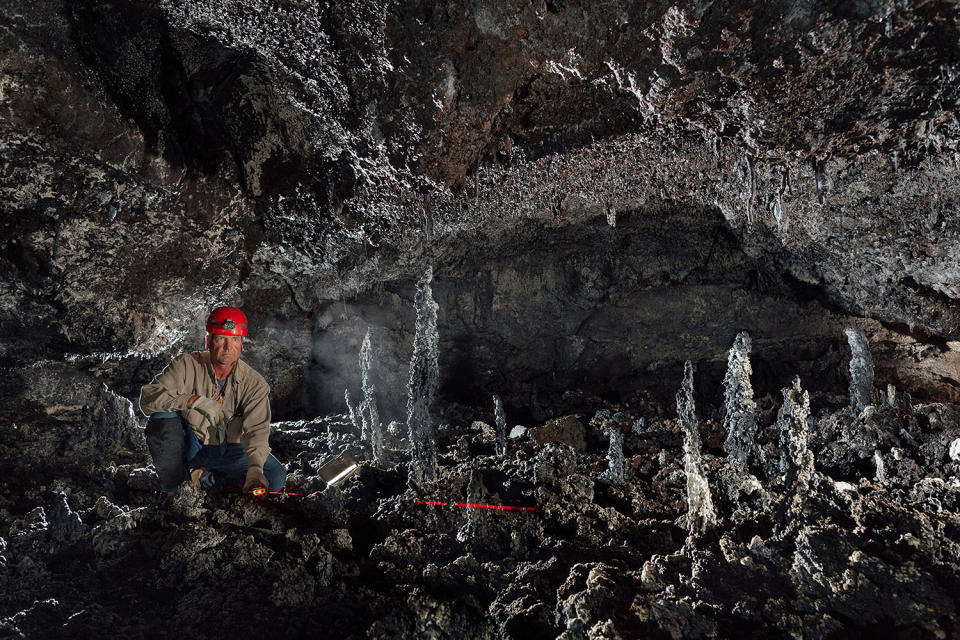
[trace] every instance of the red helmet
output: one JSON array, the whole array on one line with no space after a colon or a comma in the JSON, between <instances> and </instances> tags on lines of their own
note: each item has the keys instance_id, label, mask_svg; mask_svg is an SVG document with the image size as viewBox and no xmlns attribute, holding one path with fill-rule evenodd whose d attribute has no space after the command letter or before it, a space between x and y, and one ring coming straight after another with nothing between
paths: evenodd
<instances>
[{"instance_id":1,"label":"red helmet","mask_svg":"<svg viewBox=\"0 0 960 640\"><path fill-rule=\"evenodd\" d=\"M214 309L206 321L206 331L210 334L237 336L247 336L248 332L248 328L247 319L245 315L239 308L225 306Z\"/></svg>"}]
</instances>

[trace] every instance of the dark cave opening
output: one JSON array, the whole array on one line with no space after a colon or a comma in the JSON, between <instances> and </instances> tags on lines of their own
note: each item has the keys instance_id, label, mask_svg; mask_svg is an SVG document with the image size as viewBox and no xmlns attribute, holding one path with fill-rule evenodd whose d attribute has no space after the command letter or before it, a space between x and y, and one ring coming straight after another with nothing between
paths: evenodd
<instances>
[{"instance_id":1,"label":"dark cave opening","mask_svg":"<svg viewBox=\"0 0 960 640\"><path fill-rule=\"evenodd\" d=\"M753 337L753 381L757 396L779 398L779 390L797 374L822 403L845 394L849 379L845 364L849 352L841 328L857 320L822 302L772 261L746 255L719 212L677 209L655 215L639 210L619 215L616 230L598 220L551 229L538 224L516 229L507 243L473 237L470 244L489 248L466 253L436 275L434 290L438 302L441 355L439 404L454 403L489 412L492 394L500 394L511 414L522 424L589 408L566 392L593 395L599 402L620 403L645 392L664 410L671 406L686 358L696 365L695 383L703 416L719 415L727 353L736 333L746 329ZM378 363L375 373L382 414L403 422L411 330L412 281L394 281L384 285L385 293L360 293L339 305L335 319L313 333L311 362L302 375L309 395L287 398L276 415L288 418L343 411L343 389L357 395L359 378L356 355L362 332L371 329ZM463 245L466 239L456 237L450 244Z\"/></svg>"}]
</instances>

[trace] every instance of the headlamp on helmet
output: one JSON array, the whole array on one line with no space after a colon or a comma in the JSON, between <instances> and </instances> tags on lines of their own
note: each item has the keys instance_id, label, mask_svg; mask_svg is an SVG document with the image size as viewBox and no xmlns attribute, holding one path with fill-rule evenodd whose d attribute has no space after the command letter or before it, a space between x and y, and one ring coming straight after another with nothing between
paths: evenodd
<instances>
[{"instance_id":1,"label":"headlamp on helmet","mask_svg":"<svg viewBox=\"0 0 960 640\"><path fill-rule=\"evenodd\" d=\"M206 322L207 340L207 345L209 348L209 335L248 336L248 325L246 316L240 309L233 307L225 307L217 307L209 316Z\"/></svg>"}]
</instances>

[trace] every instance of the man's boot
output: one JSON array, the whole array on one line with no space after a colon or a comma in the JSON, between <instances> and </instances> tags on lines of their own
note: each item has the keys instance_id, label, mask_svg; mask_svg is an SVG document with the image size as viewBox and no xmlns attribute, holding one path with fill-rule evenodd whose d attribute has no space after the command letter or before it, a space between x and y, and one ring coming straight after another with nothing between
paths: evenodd
<instances>
[{"instance_id":1,"label":"man's boot","mask_svg":"<svg viewBox=\"0 0 960 640\"><path fill-rule=\"evenodd\" d=\"M185 465L184 432L180 417L172 417L150 418L145 431L146 441L160 479L162 490L166 492L174 492L185 478Z\"/></svg>"}]
</instances>

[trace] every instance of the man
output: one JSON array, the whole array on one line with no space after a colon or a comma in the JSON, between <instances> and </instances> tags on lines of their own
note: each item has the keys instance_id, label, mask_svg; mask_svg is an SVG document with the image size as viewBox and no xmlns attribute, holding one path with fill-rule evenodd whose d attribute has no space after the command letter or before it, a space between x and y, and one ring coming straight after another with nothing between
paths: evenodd
<instances>
[{"instance_id":1,"label":"man","mask_svg":"<svg viewBox=\"0 0 960 640\"><path fill-rule=\"evenodd\" d=\"M247 492L262 486L274 492L283 489L287 471L271 452L268 442L270 429L269 387L263 377L240 359L244 337L248 334L246 315L235 307L219 307L212 312L206 321L208 351L188 353L177 357L149 384L141 388L140 410L150 418L146 431L146 440L160 478L163 492L173 492L188 477L194 486L207 488L215 483L240 486Z\"/></svg>"}]
</instances>

